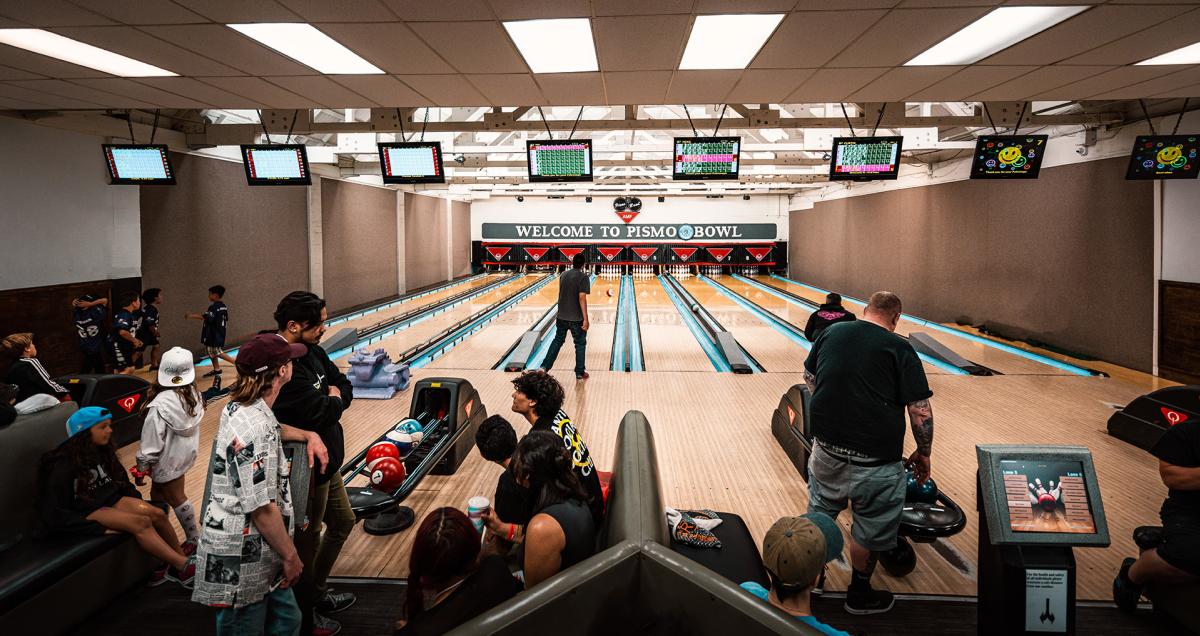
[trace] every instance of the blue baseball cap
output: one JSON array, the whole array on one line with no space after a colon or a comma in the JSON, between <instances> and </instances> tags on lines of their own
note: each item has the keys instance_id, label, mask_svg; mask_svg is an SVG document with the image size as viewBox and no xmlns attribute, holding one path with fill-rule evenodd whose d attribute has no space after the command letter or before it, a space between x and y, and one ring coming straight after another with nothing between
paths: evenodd
<instances>
[{"instance_id":1,"label":"blue baseball cap","mask_svg":"<svg viewBox=\"0 0 1200 636\"><path fill-rule=\"evenodd\" d=\"M68 440L81 432L85 431L102 422L107 420L111 420L112 416L110 411L101 407L89 406L80 409L70 416L67 422L67 434Z\"/></svg>"}]
</instances>

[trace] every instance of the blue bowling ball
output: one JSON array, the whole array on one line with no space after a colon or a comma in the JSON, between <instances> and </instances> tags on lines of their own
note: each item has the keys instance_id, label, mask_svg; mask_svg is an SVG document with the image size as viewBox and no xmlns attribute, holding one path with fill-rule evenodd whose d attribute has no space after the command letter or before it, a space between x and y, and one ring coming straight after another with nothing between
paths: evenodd
<instances>
[{"instance_id":1,"label":"blue bowling ball","mask_svg":"<svg viewBox=\"0 0 1200 636\"><path fill-rule=\"evenodd\" d=\"M399 423L395 428L396 431L412 434L413 433L422 432L423 428L418 420L411 418L406 418Z\"/></svg>"},{"instance_id":2,"label":"blue bowling ball","mask_svg":"<svg viewBox=\"0 0 1200 636\"><path fill-rule=\"evenodd\" d=\"M919 483L913 472L907 470L905 503L919 503L932 504L936 503L938 492L938 488L933 478L927 479L923 484Z\"/></svg>"}]
</instances>

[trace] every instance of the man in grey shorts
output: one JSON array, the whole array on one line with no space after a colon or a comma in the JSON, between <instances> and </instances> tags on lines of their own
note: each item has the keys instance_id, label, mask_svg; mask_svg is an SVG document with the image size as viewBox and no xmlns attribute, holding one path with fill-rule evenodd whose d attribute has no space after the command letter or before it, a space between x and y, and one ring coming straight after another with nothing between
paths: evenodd
<instances>
[{"instance_id":1,"label":"man in grey shorts","mask_svg":"<svg viewBox=\"0 0 1200 636\"><path fill-rule=\"evenodd\" d=\"M862 320L831 325L815 341L805 362L804 379L812 395L810 413L815 444L809 464L810 512L822 512L834 518L849 505L853 514L850 549L853 572L845 603L846 611L859 615L887 612L895 600L889 591L872 589L870 583L878 552L894 549L905 497L906 477L903 463L904 413L907 409L917 449L908 459L922 484L929 477L933 427L930 392L920 358L907 340L893 333L901 315L901 300L892 292L876 292L869 301Z\"/></svg>"}]
</instances>

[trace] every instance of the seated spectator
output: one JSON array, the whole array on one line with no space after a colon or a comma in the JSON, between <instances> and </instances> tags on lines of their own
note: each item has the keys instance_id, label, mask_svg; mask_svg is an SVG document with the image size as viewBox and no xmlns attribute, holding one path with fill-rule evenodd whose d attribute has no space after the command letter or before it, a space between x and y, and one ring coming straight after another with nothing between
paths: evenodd
<instances>
[{"instance_id":1,"label":"seated spectator","mask_svg":"<svg viewBox=\"0 0 1200 636\"><path fill-rule=\"evenodd\" d=\"M595 525L598 529L603 521L605 510L602 485L587 445L568 415L562 410L565 394L562 385L552 376L544 370L534 370L523 373L512 381L515 387L511 410L525 417L531 426L531 432L542 430L550 432L559 437L561 445L570 450L577 479L588 496L585 501L593 516Z\"/></svg>"},{"instance_id":2,"label":"seated spectator","mask_svg":"<svg viewBox=\"0 0 1200 636\"><path fill-rule=\"evenodd\" d=\"M492 503L492 515L497 518L498 532L489 530L488 537L504 541L498 546L499 552L507 552L514 543L520 543L523 538L525 527L532 516L532 504L528 489L518 484L513 473L511 460L517 446L517 436L511 424L501 416L493 415L482 422L476 434L476 444L482 457L504 468L498 479L495 493Z\"/></svg>"},{"instance_id":3,"label":"seated spectator","mask_svg":"<svg viewBox=\"0 0 1200 636\"><path fill-rule=\"evenodd\" d=\"M741 583L742 588L822 633L834 636L850 636L845 632L831 627L817 620L811 613L810 594L822 576L826 563L836 558L843 550L843 537L835 521L823 513L816 512L794 517L785 517L776 521L765 535L763 543L763 559L771 584L769 591L755 581Z\"/></svg>"},{"instance_id":4,"label":"seated spectator","mask_svg":"<svg viewBox=\"0 0 1200 636\"><path fill-rule=\"evenodd\" d=\"M827 327L836 323L856 320L856 316L842 306L842 299L839 294L831 292L826 296L826 302L820 305L818 309L810 315L804 330L805 339L813 343Z\"/></svg>"},{"instance_id":5,"label":"seated spectator","mask_svg":"<svg viewBox=\"0 0 1200 636\"><path fill-rule=\"evenodd\" d=\"M1163 525L1160 544L1142 552L1138 558L1125 559L1113 584L1114 602L1123 610L1131 613L1135 611L1143 589L1147 584L1163 584L1170 585L1200 581L1200 420L1186 420L1168 428L1150 452L1159 459L1160 478L1170 491L1159 512Z\"/></svg>"},{"instance_id":6,"label":"seated spectator","mask_svg":"<svg viewBox=\"0 0 1200 636\"><path fill-rule=\"evenodd\" d=\"M130 482L118 459L112 442L111 413L99 407L85 407L72 414L67 423L67 440L57 448L43 455L39 464L37 503L46 530L52 534L102 535L109 531L131 533L143 550L166 563L168 567L156 572L150 584L157 584L169 579L190 587L195 571L195 563L183 553L174 529L163 510L142 500L138 491Z\"/></svg>"},{"instance_id":7,"label":"seated spectator","mask_svg":"<svg viewBox=\"0 0 1200 636\"><path fill-rule=\"evenodd\" d=\"M525 532L523 566L526 590L563 570L595 554L597 532L595 523L588 508L589 495L580 484L573 466L572 452L563 446L561 438L553 432L537 430L529 433L520 441L512 460L517 482L529 489L534 501L534 513ZM485 523L495 532L495 515L485 515Z\"/></svg>"},{"instance_id":8,"label":"seated spectator","mask_svg":"<svg viewBox=\"0 0 1200 636\"><path fill-rule=\"evenodd\" d=\"M37 357L37 349L33 341L33 333L19 333L10 335L0 341L0 357L12 361L8 371L6 381L18 387L17 401L21 402L35 394L50 394L60 399L70 397L67 389L54 382Z\"/></svg>"},{"instance_id":9,"label":"seated spectator","mask_svg":"<svg viewBox=\"0 0 1200 636\"><path fill-rule=\"evenodd\" d=\"M0 426L6 426L12 423L16 418L18 414L15 408L16 400L18 389L15 385L0 383Z\"/></svg>"},{"instance_id":10,"label":"seated spectator","mask_svg":"<svg viewBox=\"0 0 1200 636\"><path fill-rule=\"evenodd\" d=\"M466 514L454 508L445 507L429 512L418 528L412 546L407 594L404 606L405 618L397 623L396 635L442 634L504 602L520 591L520 584L510 573L503 559L496 556L480 558L480 536Z\"/></svg>"}]
</instances>

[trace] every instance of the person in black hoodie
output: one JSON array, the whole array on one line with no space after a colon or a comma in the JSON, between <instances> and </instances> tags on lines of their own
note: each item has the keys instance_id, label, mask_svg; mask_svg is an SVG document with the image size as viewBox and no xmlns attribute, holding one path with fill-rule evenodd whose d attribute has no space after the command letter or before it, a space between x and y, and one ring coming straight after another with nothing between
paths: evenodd
<instances>
[{"instance_id":1,"label":"person in black hoodie","mask_svg":"<svg viewBox=\"0 0 1200 636\"><path fill-rule=\"evenodd\" d=\"M351 592L334 593L327 587L327 578L356 521L339 471L345 457L344 436L340 418L352 399L352 388L348 379L333 363L318 343L324 333L327 314L325 301L312 292L298 291L289 294L280 301L274 314L280 336L289 342L308 346L308 354L295 360L292 379L282 388L272 410L280 422L319 434L328 451L329 459L326 472L317 474L309 503L309 526L296 533L295 543L304 567L300 584L296 587L297 599L306 623L301 634L335 634L340 626L326 615L349 608L357 600Z\"/></svg>"},{"instance_id":2,"label":"person in black hoodie","mask_svg":"<svg viewBox=\"0 0 1200 636\"><path fill-rule=\"evenodd\" d=\"M814 342L824 330L831 325L836 323L856 320L856 316L842 306L842 299L839 294L831 292L826 296L826 302L820 305L818 309L811 314L804 330L805 338L810 342Z\"/></svg>"}]
</instances>

